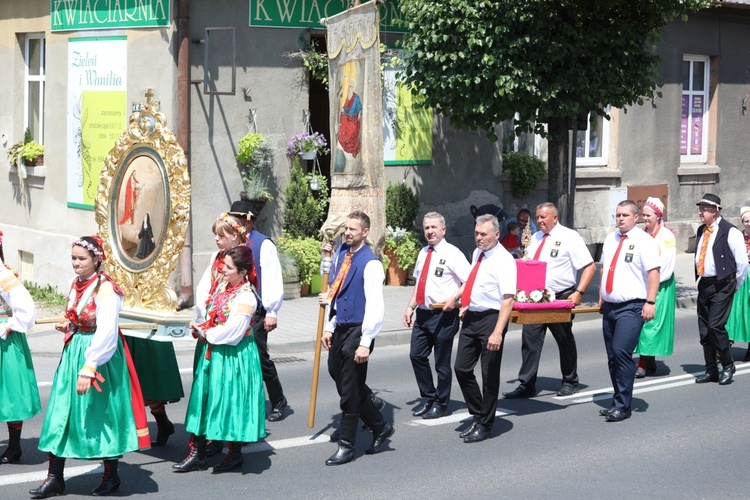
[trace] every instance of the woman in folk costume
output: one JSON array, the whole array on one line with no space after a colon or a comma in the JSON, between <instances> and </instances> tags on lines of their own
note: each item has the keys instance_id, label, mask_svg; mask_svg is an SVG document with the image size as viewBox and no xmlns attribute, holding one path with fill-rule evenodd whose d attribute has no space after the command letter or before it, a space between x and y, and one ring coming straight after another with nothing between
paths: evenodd
<instances>
[{"instance_id":1,"label":"woman in folk costume","mask_svg":"<svg viewBox=\"0 0 750 500\"><path fill-rule=\"evenodd\" d=\"M660 255L660 284L656 300L655 314L653 320L645 323L641 332L639 342L634 352L640 355L636 371L636 378L641 378L656 372L655 356L670 356L673 351L674 337L676 288L674 273L676 254L676 239L672 230L665 226L663 221L664 205L658 198L649 197L642 208L642 217L645 222L644 230L656 240Z\"/></svg>"},{"instance_id":2,"label":"woman in folk costume","mask_svg":"<svg viewBox=\"0 0 750 500\"><path fill-rule=\"evenodd\" d=\"M28 419L41 412L41 406L33 364L25 333L29 331L34 324L35 306L31 296L15 273L5 265L2 243L3 232L0 230L0 422L7 422L9 435L8 446L0 458L2 464L19 462L22 454L20 439L23 421Z\"/></svg>"},{"instance_id":3,"label":"woman in folk costume","mask_svg":"<svg viewBox=\"0 0 750 500\"><path fill-rule=\"evenodd\" d=\"M259 355L252 328L252 317L259 304L251 282L255 274L252 251L244 245L227 250L224 258L223 279L207 303L204 321L191 323L193 335L199 339L194 368L194 378L185 423L186 430L191 433L190 452L182 462L173 466L175 473L207 469L206 448L207 439L228 442L228 453L222 462L213 468L214 474L240 468L244 462L241 450L243 443L254 442L265 437L265 397Z\"/></svg>"},{"instance_id":4,"label":"woman in folk costume","mask_svg":"<svg viewBox=\"0 0 750 500\"><path fill-rule=\"evenodd\" d=\"M729 318L726 327L731 341L736 342L746 342L750 343L750 280L746 279L741 288L735 293ZM742 231L749 261L750 261L750 207L742 207L740 211L743 227ZM743 361L750 361L750 345L745 355Z\"/></svg>"},{"instance_id":5,"label":"woman in folk costume","mask_svg":"<svg viewBox=\"0 0 750 500\"><path fill-rule=\"evenodd\" d=\"M120 480L117 470L119 457L128 452L149 448L149 438L140 386L127 347L119 333L118 319L123 300L123 293L117 284L107 275L99 270L105 258L101 241L96 235L75 240L72 244L72 266L77 276L72 283L65 320L56 325L56 329L64 333L62 356L53 380L50 397L39 441L39 449L49 453L49 471L46 479L39 487L30 491L32 498L44 498L63 493L65 488L63 469L66 458L89 459L102 459L104 463L104 474L98 486L92 491L92 495L105 495L119 488Z\"/></svg>"}]
</instances>

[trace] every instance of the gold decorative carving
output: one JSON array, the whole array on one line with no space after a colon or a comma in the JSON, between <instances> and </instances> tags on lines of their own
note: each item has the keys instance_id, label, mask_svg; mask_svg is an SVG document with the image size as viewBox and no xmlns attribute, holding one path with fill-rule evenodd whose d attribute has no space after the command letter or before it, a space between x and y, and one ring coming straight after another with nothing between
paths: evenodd
<instances>
[{"instance_id":1,"label":"gold decorative carving","mask_svg":"<svg viewBox=\"0 0 750 500\"><path fill-rule=\"evenodd\" d=\"M141 103L140 109L129 117L129 126L106 157L95 202L95 217L107 256L106 267L108 272L122 288L125 294L125 306L129 308L165 312L175 312L178 297L169 284L169 279L176 266L183 247L189 222L191 189L185 154L171 131L167 128L165 116L158 111L158 104L151 101L153 94L150 88L145 103Z\"/></svg>"}]
</instances>

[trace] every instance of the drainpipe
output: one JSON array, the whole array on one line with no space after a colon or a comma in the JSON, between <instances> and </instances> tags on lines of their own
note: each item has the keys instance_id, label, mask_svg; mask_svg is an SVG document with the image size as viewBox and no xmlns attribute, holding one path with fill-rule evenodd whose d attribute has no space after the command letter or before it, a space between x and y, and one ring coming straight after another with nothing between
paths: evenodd
<instances>
[{"instance_id":1,"label":"drainpipe","mask_svg":"<svg viewBox=\"0 0 750 500\"><path fill-rule=\"evenodd\" d=\"M189 84L190 78L189 55L189 0L178 0L177 31L178 54L177 61L178 80L177 91L177 140L185 153L189 172L191 163L189 150L190 140L190 112L189 95L190 89ZM192 304L193 290L192 251L192 237L191 224L188 224L184 246L179 258L180 274L180 295L178 301L178 307Z\"/></svg>"}]
</instances>

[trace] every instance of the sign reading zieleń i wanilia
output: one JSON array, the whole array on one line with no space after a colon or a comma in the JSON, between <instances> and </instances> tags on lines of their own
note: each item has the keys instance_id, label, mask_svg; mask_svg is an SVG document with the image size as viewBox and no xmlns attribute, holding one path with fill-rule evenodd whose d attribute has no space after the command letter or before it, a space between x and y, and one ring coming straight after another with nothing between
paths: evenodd
<instances>
[{"instance_id":1,"label":"sign reading ziele\u0144 i wanilia","mask_svg":"<svg viewBox=\"0 0 750 500\"><path fill-rule=\"evenodd\" d=\"M171 0L50 0L51 31L84 30L123 28L168 27L171 21L170 10Z\"/></svg>"},{"instance_id":2,"label":"sign reading ziele\u0144 i wanilia","mask_svg":"<svg viewBox=\"0 0 750 500\"><path fill-rule=\"evenodd\" d=\"M260 27L325 29L319 21L344 11L350 6L350 0L249 0L250 16L249 25ZM399 0L386 0L384 4L379 4L380 16L381 21L380 26L381 31L406 32L405 27L400 23L403 15L399 6Z\"/></svg>"}]
</instances>

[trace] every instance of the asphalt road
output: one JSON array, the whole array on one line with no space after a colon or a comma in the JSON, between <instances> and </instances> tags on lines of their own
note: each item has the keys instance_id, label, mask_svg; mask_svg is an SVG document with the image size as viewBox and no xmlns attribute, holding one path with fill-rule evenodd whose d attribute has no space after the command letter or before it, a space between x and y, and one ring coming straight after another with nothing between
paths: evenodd
<instances>
[{"instance_id":1,"label":"asphalt road","mask_svg":"<svg viewBox=\"0 0 750 500\"><path fill-rule=\"evenodd\" d=\"M355 461L342 467L325 467L324 460L336 450L327 437L339 404L324 365L321 374L315 428L307 428L312 360L312 353L286 354L277 358L281 379L294 412L282 422L267 424L269 434L265 442L245 447L245 466L239 472L213 476L209 471L175 475L169 467L187 453L183 423L187 400L168 406L168 411L178 430L166 447L126 455L121 462L122 485L116 496L157 495L161 498L468 498L622 498L655 499L748 498L750 494L747 426L750 404L750 363L740 363L732 385L695 384L692 377L702 371L702 352L698 343L695 310L677 310L677 335L674 355L658 360L658 375L636 381L633 418L620 423L606 423L597 410L609 405L611 390L598 315L577 318L574 328L578 342L581 392L565 399L554 396L560 384L557 346L548 335L538 379L539 396L526 400L500 400L492 439L476 444L465 444L456 436L469 420L458 385L454 382L450 416L430 422L410 416L418 395L405 344L376 348L371 359L368 378L372 388L389 402L384 414L395 421L396 431L389 446L377 456L363 455L372 435L360 430ZM46 457L36 449L42 419L41 415L25 423L22 464L0 465L0 498L28 498L27 491L38 484L46 474ZM69 460L66 467L66 498L87 495L98 483L101 470L96 462ZM507 336L501 378L501 392L512 390L520 363L520 327L514 325ZM46 406L57 356L34 356L43 402ZM183 351L178 355L187 394L190 388L191 354ZM743 359L746 344L734 348L735 359ZM214 457L211 466L222 458Z\"/></svg>"}]
</instances>

